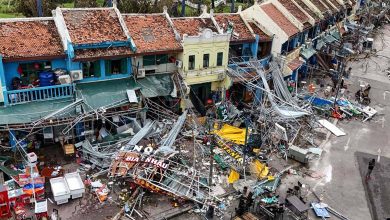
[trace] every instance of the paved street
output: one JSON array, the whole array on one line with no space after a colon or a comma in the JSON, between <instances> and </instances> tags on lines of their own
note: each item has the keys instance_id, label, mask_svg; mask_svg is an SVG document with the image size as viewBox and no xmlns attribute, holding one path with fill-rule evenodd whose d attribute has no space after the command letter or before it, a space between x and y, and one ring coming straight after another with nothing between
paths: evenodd
<instances>
[{"instance_id":1,"label":"paved street","mask_svg":"<svg viewBox=\"0 0 390 220\"><path fill-rule=\"evenodd\" d=\"M323 201L344 215L353 220L361 220L372 219L360 173L355 153L362 152L374 155L378 155L378 149L383 157L390 157L390 137L389 133L390 123L390 93L388 93L390 86L390 81L383 71L390 67L390 32L390 27L387 25L384 36L385 40L384 50L379 52L380 56L352 63L353 75L349 82L350 95L353 96L358 89L359 81L364 81L370 83L372 87L370 97L372 101L371 106L378 110L378 115L372 120L364 123L358 120L346 121L342 121L338 122L337 126L344 130L348 135L341 137L330 136L329 141L323 143L323 148L325 152L320 160L312 163L310 168L321 173L325 176L319 180L306 178L306 180L311 186L317 194L323 194ZM375 44L375 48L381 48L383 42L377 38ZM381 207L383 210L390 209L390 203L386 203ZM389 187L388 182L381 182L377 184L385 184ZM380 195L386 197L390 197L390 195ZM365 70L367 66L367 73Z\"/></svg>"}]
</instances>

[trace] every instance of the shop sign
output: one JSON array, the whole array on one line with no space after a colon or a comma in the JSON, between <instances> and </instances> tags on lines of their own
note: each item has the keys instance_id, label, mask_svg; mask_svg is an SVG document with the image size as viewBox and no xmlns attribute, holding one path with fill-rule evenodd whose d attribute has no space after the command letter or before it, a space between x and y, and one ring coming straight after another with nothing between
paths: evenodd
<instances>
[{"instance_id":1,"label":"shop sign","mask_svg":"<svg viewBox=\"0 0 390 220\"><path fill-rule=\"evenodd\" d=\"M133 151L135 151L143 154L150 155L154 152L154 148L150 146L145 147L141 146L135 145L133 149ZM142 151L143 149L143 153Z\"/></svg>"},{"instance_id":2,"label":"shop sign","mask_svg":"<svg viewBox=\"0 0 390 220\"><path fill-rule=\"evenodd\" d=\"M124 159L126 162L139 163L147 163L151 164L160 168L166 169L168 168L168 164L167 164L162 161L157 160L152 157L148 157L145 159L138 157L129 156Z\"/></svg>"},{"instance_id":3,"label":"shop sign","mask_svg":"<svg viewBox=\"0 0 390 220\"><path fill-rule=\"evenodd\" d=\"M224 143L220 140L217 141L218 146L224 150L232 157L240 163L243 163L243 159L240 154L232 149L226 144Z\"/></svg>"}]
</instances>

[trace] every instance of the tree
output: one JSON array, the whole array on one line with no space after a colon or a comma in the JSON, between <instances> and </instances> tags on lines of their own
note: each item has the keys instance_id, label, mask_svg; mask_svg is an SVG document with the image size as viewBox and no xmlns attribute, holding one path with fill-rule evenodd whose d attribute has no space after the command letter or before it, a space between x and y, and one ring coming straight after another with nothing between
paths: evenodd
<instances>
[{"instance_id":1,"label":"tree","mask_svg":"<svg viewBox=\"0 0 390 220\"><path fill-rule=\"evenodd\" d=\"M163 12L163 7L166 6L173 6L174 4L174 0L158 0L160 1L155 0L153 4L149 1L143 0L118 0L118 9L123 13L159 13ZM173 8L175 7L171 7L171 12ZM173 12L174 14L174 9Z\"/></svg>"},{"instance_id":2,"label":"tree","mask_svg":"<svg viewBox=\"0 0 390 220\"><path fill-rule=\"evenodd\" d=\"M15 11L22 14L27 17L38 17L37 0L15 0ZM50 16L52 15L51 11L55 9L56 7L61 5L64 1L65 0L41 0L42 4L43 14L43 16Z\"/></svg>"},{"instance_id":3,"label":"tree","mask_svg":"<svg viewBox=\"0 0 390 220\"><path fill-rule=\"evenodd\" d=\"M74 3L75 8L82 8L86 7L88 8L92 7L96 7L98 6L96 0L75 0Z\"/></svg>"}]
</instances>

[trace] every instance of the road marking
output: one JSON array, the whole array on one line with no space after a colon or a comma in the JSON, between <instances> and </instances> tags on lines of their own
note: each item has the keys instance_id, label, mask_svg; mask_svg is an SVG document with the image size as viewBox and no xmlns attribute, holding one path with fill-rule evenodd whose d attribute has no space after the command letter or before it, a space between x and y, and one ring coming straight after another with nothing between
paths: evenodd
<instances>
[{"instance_id":1,"label":"road marking","mask_svg":"<svg viewBox=\"0 0 390 220\"><path fill-rule=\"evenodd\" d=\"M344 147L344 151L347 151L349 149L349 145L351 138L349 137L345 146Z\"/></svg>"}]
</instances>

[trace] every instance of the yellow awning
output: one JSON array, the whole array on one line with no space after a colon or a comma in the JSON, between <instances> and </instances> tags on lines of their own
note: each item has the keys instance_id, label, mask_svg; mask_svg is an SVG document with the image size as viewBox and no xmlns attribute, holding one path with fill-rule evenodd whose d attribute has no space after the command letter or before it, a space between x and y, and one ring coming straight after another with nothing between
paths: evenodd
<instances>
[{"instance_id":1,"label":"yellow awning","mask_svg":"<svg viewBox=\"0 0 390 220\"><path fill-rule=\"evenodd\" d=\"M244 145L245 143L246 129L243 129L232 126L228 124L224 124L220 130L215 130L215 132L214 133L223 139L240 145Z\"/></svg>"}]
</instances>

